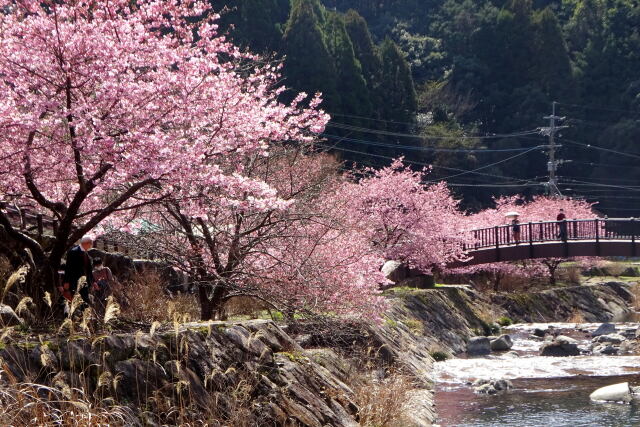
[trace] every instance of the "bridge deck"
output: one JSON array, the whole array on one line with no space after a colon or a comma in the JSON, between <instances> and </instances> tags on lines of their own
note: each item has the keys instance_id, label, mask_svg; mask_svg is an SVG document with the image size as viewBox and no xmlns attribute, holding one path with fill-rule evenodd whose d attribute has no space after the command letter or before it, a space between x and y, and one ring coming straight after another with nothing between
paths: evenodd
<instances>
[{"instance_id":1,"label":"bridge deck","mask_svg":"<svg viewBox=\"0 0 640 427\"><path fill-rule=\"evenodd\" d=\"M469 256L473 258L466 262L458 262L450 264L450 268L507 261L514 261L528 259L551 258L590 257L611 257L615 256L632 257L640 255L640 242L629 240L617 240L590 239L586 240L571 240L566 242L558 241L527 243L504 245L498 247L477 249L469 252Z\"/></svg>"}]
</instances>

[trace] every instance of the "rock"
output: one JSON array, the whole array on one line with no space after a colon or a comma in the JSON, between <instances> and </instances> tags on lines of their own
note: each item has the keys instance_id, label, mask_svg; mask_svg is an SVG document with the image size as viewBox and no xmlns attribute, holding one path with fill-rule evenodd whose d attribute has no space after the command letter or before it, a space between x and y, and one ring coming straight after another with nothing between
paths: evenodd
<instances>
[{"instance_id":1,"label":"rock","mask_svg":"<svg viewBox=\"0 0 640 427\"><path fill-rule=\"evenodd\" d=\"M619 350L619 348L613 346L608 344L603 344L594 348L593 353L595 354L610 355L614 355L618 354Z\"/></svg>"},{"instance_id":2,"label":"rock","mask_svg":"<svg viewBox=\"0 0 640 427\"><path fill-rule=\"evenodd\" d=\"M610 334L608 335L601 335L593 339L592 342L597 343L601 343L620 344L624 341L626 341L625 337L619 334Z\"/></svg>"},{"instance_id":3,"label":"rock","mask_svg":"<svg viewBox=\"0 0 640 427\"><path fill-rule=\"evenodd\" d=\"M412 288L425 289L433 288L435 284L434 277L431 275L418 275L420 276L410 277L405 279L398 283L399 286L404 286Z\"/></svg>"},{"instance_id":4,"label":"rock","mask_svg":"<svg viewBox=\"0 0 640 427\"><path fill-rule=\"evenodd\" d=\"M512 384L509 380L501 379L494 382L493 381L494 388L499 391L503 391L508 390L513 388Z\"/></svg>"},{"instance_id":5,"label":"rock","mask_svg":"<svg viewBox=\"0 0 640 427\"><path fill-rule=\"evenodd\" d=\"M507 351L511 349L513 345L513 342L510 336L505 334L491 341L490 342L490 346L492 351Z\"/></svg>"},{"instance_id":6,"label":"rock","mask_svg":"<svg viewBox=\"0 0 640 427\"><path fill-rule=\"evenodd\" d=\"M494 386L488 383L474 388L474 391L479 394L488 394L493 395L491 394L496 394L498 390L496 390Z\"/></svg>"},{"instance_id":7,"label":"rock","mask_svg":"<svg viewBox=\"0 0 640 427\"><path fill-rule=\"evenodd\" d=\"M639 326L637 330L636 328L635 335L636 339L640 339L640 328Z\"/></svg>"},{"instance_id":8,"label":"rock","mask_svg":"<svg viewBox=\"0 0 640 427\"><path fill-rule=\"evenodd\" d=\"M628 383L629 382L625 382L600 388L596 390L589 396L592 401L623 402L627 403L631 401L631 390Z\"/></svg>"},{"instance_id":9,"label":"rock","mask_svg":"<svg viewBox=\"0 0 640 427\"><path fill-rule=\"evenodd\" d=\"M561 357L570 356L576 356L580 354L580 351L577 344L577 341L569 337L563 336L557 336L554 340L550 342L546 342L541 346L540 351L540 355L543 356Z\"/></svg>"},{"instance_id":10,"label":"rock","mask_svg":"<svg viewBox=\"0 0 640 427\"><path fill-rule=\"evenodd\" d=\"M616 333L616 328L614 324L610 323L603 323L593 332L591 333L592 337L597 337L603 335L613 334Z\"/></svg>"},{"instance_id":11,"label":"rock","mask_svg":"<svg viewBox=\"0 0 640 427\"><path fill-rule=\"evenodd\" d=\"M0 304L0 321L3 326L15 326L22 323L22 319L16 315L13 309L9 306L4 304Z\"/></svg>"},{"instance_id":12,"label":"rock","mask_svg":"<svg viewBox=\"0 0 640 427\"><path fill-rule=\"evenodd\" d=\"M387 279L395 283L398 283L407 278L407 269L405 265L398 261L386 261L381 270L385 277Z\"/></svg>"},{"instance_id":13,"label":"rock","mask_svg":"<svg viewBox=\"0 0 640 427\"><path fill-rule=\"evenodd\" d=\"M537 337L544 337L546 334L548 332L540 328L535 328L533 332L533 335Z\"/></svg>"},{"instance_id":14,"label":"rock","mask_svg":"<svg viewBox=\"0 0 640 427\"><path fill-rule=\"evenodd\" d=\"M500 391L504 391L514 388L511 382L507 380L503 379L495 380L481 379L473 382L472 386L475 392L479 394L495 394Z\"/></svg>"},{"instance_id":15,"label":"rock","mask_svg":"<svg viewBox=\"0 0 640 427\"><path fill-rule=\"evenodd\" d=\"M468 340L467 346L467 354L471 356L484 355L490 354L491 350L491 344L490 340L486 337L473 337Z\"/></svg>"}]
</instances>

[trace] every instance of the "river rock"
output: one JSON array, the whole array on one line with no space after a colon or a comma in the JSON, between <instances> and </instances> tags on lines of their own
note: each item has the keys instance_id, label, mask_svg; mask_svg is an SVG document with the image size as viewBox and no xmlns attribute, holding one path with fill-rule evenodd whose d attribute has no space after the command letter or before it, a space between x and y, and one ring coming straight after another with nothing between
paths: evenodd
<instances>
[{"instance_id":1,"label":"river rock","mask_svg":"<svg viewBox=\"0 0 640 427\"><path fill-rule=\"evenodd\" d=\"M546 334L548 332L540 328L535 328L532 335L536 336L537 337L544 337Z\"/></svg>"},{"instance_id":2,"label":"river rock","mask_svg":"<svg viewBox=\"0 0 640 427\"><path fill-rule=\"evenodd\" d=\"M506 391L513 388L512 384L509 380L501 379L497 380L491 379L483 379L479 380L476 380L472 385L476 393L481 394L495 394L500 391Z\"/></svg>"},{"instance_id":3,"label":"river rock","mask_svg":"<svg viewBox=\"0 0 640 427\"><path fill-rule=\"evenodd\" d=\"M473 337L468 340L467 346L467 354L471 356L481 355L485 355L490 354L491 350L491 344L490 340L486 337Z\"/></svg>"},{"instance_id":4,"label":"river rock","mask_svg":"<svg viewBox=\"0 0 640 427\"><path fill-rule=\"evenodd\" d=\"M387 279L395 283L397 283L403 280L407 277L407 269L405 265L398 261L389 260L385 262L381 270L385 277Z\"/></svg>"},{"instance_id":5,"label":"river rock","mask_svg":"<svg viewBox=\"0 0 640 427\"><path fill-rule=\"evenodd\" d=\"M601 344L594 348L593 353L595 354L610 355L614 355L618 354L619 350L620 349L609 344Z\"/></svg>"},{"instance_id":6,"label":"river rock","mask_svg":"<svg viewBox=\"0 0 640 427\"><path fill-rule=\"evenodd\" d=\"M13 309L9 306L4 304L0 304L0 324L3 326L15 326L22 323L22 319L16 315Z\"/></svg>"},{"instance_id":7,"label":"river rock","mask_svg":"<svg viewBox=\"0 0 640 427\"><path fill-rule=\"evenodd\" d=\"M597 343L598 343L621 344L622 342L626 340L627 339L623 336L619 334L609 334L607 335L601 335L593 339L592 342Z\"/></svg>"},{"instance_id":8,"label":"river rock","mask_svg":"<svg viewBox=\"0 0 640 427\"><path fill-rule=\"evenodd\" d=\"M564 336L560 335L550 342L546 342L541 346L540 351L540 356L551 356L555 357L576 356L580 354L580 351L578 347L578 342L574 339Z\"/></svg>"},{"instance_id":9,"label":"river rock","mask_svg":"<svg viewBox=\"0 0 640 427\"><path fill-rule=\"evenodd\" d=\"M505 334L495 339L490 341L490 346L492 351L507 351L511 349L513 345L513 342L510 336Z\"/></svg>"},{"instance_id":10,"label":"river rock","mask_svg":"<svg viewBox=\"0 0 640 427\"><path fill-rule=\"evenodd\" d=\"M596 390L589 396L592 401L623 402L627 403L631 401L631 390L628 383L629 382L625 382L600 388Z\"/></svg>"},{"instance_id":11,"label":"river rock","mask_svg":"<svg viewBox=\"0 0 640 427\"><path fill-rule=\"evenodd\" d=\"M597 337L603 335L607 335L616 333L616 328L614 324L610 323L603 323L593 332L591 333L592 337Z\"/></svg>"}]
</instances>

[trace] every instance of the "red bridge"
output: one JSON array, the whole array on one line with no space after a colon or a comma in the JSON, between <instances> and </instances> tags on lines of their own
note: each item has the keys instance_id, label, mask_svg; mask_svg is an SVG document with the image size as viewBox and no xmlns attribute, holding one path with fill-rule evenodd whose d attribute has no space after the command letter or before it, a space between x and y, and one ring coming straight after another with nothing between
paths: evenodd
<instances>
[{"instance_id":1,"label":"red bridge","mask_svg":"<svg viewBox=\"0 0 640 427\"><path fill-rule=\"evenodd\" d=\"M512 224L473 230L475 242L465 248L471 260L464 262L457 262L450 265L452 268L465 266L507 261L542 258L599 257L621 256L628 257L640 256L640 248L637 240L640 236L640 222L634 218L615 219L599 218L583 220L579 219L561 221L520 223L520 238L516 242ZM561 238L562 227L566 227L566 239Z\"/></svg>"}]
</instances>

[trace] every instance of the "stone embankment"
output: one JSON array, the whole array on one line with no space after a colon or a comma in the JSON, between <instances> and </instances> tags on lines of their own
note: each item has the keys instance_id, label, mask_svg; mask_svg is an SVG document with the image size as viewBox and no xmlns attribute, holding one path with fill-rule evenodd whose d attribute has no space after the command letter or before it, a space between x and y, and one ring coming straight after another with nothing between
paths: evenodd
<instances>
[{"instance_id":1,"label":"stone embankment","mask_svg":"<svg viewBox=\"0 0 640 427\"><path fill-rule=\"evenodd\" d=\"M165 408L182 405L212 417L241 412L250 425L271 425L348 426L360 424L363 413L359 406L354 373L370 377L374 383L398 373L410 378L402 394L403 414L394 425L427 426L436 420L433 405L433 357L446 357L465 352L470 337L496 334L493 323L504 315L516 321L565 321L571 315L580 315L587 321L612 321L628 315L632 295L628 285L608 283L527 294L489 297L470 288L456 287L426 290L401 288L388 290L390 306L380 324L339 322L310 323L282 326L266 321L192 323L158 330L83 336L77 333L64 337L45 336L16 338L2 345L0 352L4 371L11 373L11 381L34 382L64 389L83 388L92 395L126 404L139 415L140 424L161 424L167 420L158 419L160 395L166 400ZM494 337L494 352L506 338Z\"/></svg>"}]
</instances>

